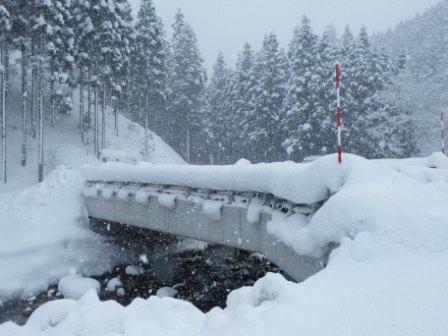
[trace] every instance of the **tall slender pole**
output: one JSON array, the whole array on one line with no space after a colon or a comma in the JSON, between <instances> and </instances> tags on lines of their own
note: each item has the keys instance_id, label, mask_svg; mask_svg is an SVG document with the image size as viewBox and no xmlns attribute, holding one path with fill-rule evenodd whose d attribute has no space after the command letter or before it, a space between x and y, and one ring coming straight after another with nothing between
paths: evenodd
<instances>
[{"instance_id":1,"label":"tall slender pole","mask_svg":"<svg viewBox=\"0 0 448 336\"><path fill-rule=\"evenodd\" d=\"M341 129L341 115L340 94L340 87L341 79L340 81L341 75L340 65L338 62L336 65L336 84L337 106L336 111L337 133L337 145L338 163L342 163L342 148Z\"/></svg>"},{"instance_id":2,"label":"tall slender pole","mask_svg":"<svg viewBox=\"0 0 448 336\"><path fill-rule=\"evenodd\" d=\"M444 155L445 153L445 128L444 117L444 113L442 110L440 114L441 124L441 151Z\"/></svg>"}]
</instances>

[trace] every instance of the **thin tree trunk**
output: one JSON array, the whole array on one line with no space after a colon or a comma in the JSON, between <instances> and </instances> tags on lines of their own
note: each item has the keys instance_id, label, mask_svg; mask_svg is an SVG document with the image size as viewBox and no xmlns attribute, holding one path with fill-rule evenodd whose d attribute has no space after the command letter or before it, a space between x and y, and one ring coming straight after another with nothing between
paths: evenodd
<instances>
[{"instance_id":1,"label":"thin tree trunk","mask_svg":"<svg viewBox=\"0 0 448 336\"><path fill-rule=\"evenodd\" d=\"M186 151L186 160L189 164L190 162L190 139L191 141L190 136L190 129L188 126L187 130L187 134Z\"/></svg>"},{"instance_id":2,"label":"thin tree trunk","mask_svg":"<svg viewBox=\"0 0 448 336\"><path fill-rule=\"evenodd\" d=\"M50 99L51 119L51 127L54 128L55 126L55 87L54 70L52 65L51 69L51 73L50 90Z\"/></svg>"},{"instance_id":3,"label":"thin tree trunk","mask_svg":"<svg viewBox=\"0 0 448 336\"><path fill-rule=\"evenodd\" d=\"M38 154L38 182L42 182L43 180L44 169L43 164L44 164L43 151L43 77L43 71L42 60L41 55L39 55L38 62L38 94L39 124L39 131ZM43 39L41 35L39 46L41 51L43 51Z\"/></svg>"},{"instance_id":4,"label":"thin tree trunk","mask_svg":"<svg viewBox=\"0 0 448 336\"><path fill-rule=\"evenodd\" d=\"M101 148L102 150L105 149L106 131L106 104L107 94L106 81L104 81L103 84L102 105L101 124Z\"/></svg>"},{"instance_id":5,"label":"thin tree trunk","mask_svg":"<svg viewBox=\"0 0 448 336\"><path fill-rule=\"evenodd\" d=\"M10 61L9 46L7 42L5 40L4 47L4 59L5 79L5 96L7 100L8 98L8 97L10 89ZM6 105L6 100L5 103Z\"/></svg>"},{"instance_id":6,"label":"thin tree trunk","mask_svg":"<svg viewBox=\"0 0 448 336\"><path fill-rule=\"evenodd\" d=\"M94 150L95 154L99 159L99 155L98 136L98 107L97 109L98 101L97 83L94 83L94 109L93 114L94 112Z\"/></svg>"},{"instance_id":7,"label":"thin tree trunk","mask_svg":"<svg viewBox=\"0 0 448 336\"><path fill-rule=\"evenodd\" d=\"M1 182L6 184L7 180L6 159L6 76L5 53L6 49L5 45L6 41L1 41L2 43L0 46L0 66L1 74L0 72L1 100L1 137L2 141L1 152ZM1 35L1 40L3 37Z\"/></svg>"},{"instance_id":8,"label":"thin tree trunk","mask_svg":"<svg viewBox=\"0 0 448 336\"><path fill-rule=\"evenodd\" d=\"M148 97L146 97L145 106L145 145L144 150L145 156L145 160L148 161L149 159L149 150L148 127Z\"/></svg>"},{"instance_id":9,"label":"thin tree trunk","mask_svg":"<svg viewBox=\"0 0 448 336\"><path fill-rule=\"evenodd\" d=\"M35 43L34 38L32 38L31 45L31 56L32 60L31 83L30 111L31 117L31 134L34 140L36 137L36 83L36 75L35 54Z\"/></svg>"},{"instance_id":10,"label":"thin tree trunk","mask_svg":"<svg viewBox=\"0 0 448 336\"><path fill-rule=\"evenodd\" d=\"M92 104L92 85L90 81L87 88L88 90L87 96L88 94L87 101L87 110L86 121L85 123L86 127L90 129L91 128L92 116L92 112L91 108ZM90 79L90 74L88 74L88 75Z\"/></svg>"},{"instance_id":11,"label":"thin tree trunk","mask_svg":"<svg viewBox=\"0 0 448 336\"><path fill-rule=\"evenodd\" d=\"M82 68L80 73L79 92L79 125L81 136L82 141L84 142L84 69Z\"/></svg>"},{"instance_id":12,"label":"thin tree trunk","mask_svg":"<svg viewBox=\"0 0 448 336\"><path fill-rule=\"evenodd\" d=\"M28 96L27 81L27 73L28 69L27 54L26 45L25 41L22 41L21 51L22 55L22 79L21 77L22 85L22 152L21 163L22 167L26 167L27 157L27 100Z\"/></svg>"},{"instance_id":13,"label":"thin tree trunk","mask_svg":"<svg viewBox=\"0 0 448 336\"><path fill-rule=\"evenodd\" d=\"M118 119L118 111L117 104L117 100L116 98L113 102L114 122L114 126L115 134L118 138L119 134Z\"/></svg>"}]
</instances>

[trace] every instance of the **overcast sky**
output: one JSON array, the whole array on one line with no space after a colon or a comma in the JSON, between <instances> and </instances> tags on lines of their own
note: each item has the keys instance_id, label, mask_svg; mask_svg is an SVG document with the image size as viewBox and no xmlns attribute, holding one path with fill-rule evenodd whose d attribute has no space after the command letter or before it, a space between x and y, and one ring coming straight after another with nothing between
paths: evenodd
<instances>
[{"instance_id":1,"label":"overcast sky","mask_svg":"<svg viewBox=\"0 0 448 336\"><path fill-rule=\"evenodd\" d=\"M167 32L171 36L171 26L177 8L182 8L188 20L193 27L197 35L200 49L207 69L210 70L219 51L223 52L229 64L233 64L245 41L249 42L258 49L265 33L276 31L282 45L286 46L292 34L293 29L300 23L301 17L305 14L311 19L312 25L319 33L331 22L340 33L348 23L356 31L364 24L370 32L383 31L394 27L399 21L411 18L416 14L439 2L439 0L154 0L158 14L162 17ZM130 0L137 12L140 0Z\"/></svg>"}]
</instances>

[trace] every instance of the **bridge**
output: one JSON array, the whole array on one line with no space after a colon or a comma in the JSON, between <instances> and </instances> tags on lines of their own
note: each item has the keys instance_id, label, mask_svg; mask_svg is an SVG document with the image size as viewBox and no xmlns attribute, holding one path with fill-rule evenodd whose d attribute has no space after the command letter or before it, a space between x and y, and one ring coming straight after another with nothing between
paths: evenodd
<instances>
[{"instance_id":1,"label":"bridge","mask_svg":"<svg viewBox=\"0 0 448 336\"><path fill-rule=\"evenodd\" d=\"M128 225L174 235L259 253L263 255L278 266L297 281L302 281L325 267L329 251L319 258L300 255L270 232L269 223L276 217L281 217L283 221L298 215L302 218L307 218L316 212L328 194L313 197L308 194L305 199L313 200L305 203L294 197L283 198L278 196L291 194L287 188L272 188L279 182L279 177L271 174L275 167L271 165L246 167L230 166L217 167L203 166L176 166L132 165L106 163L86 168L83 173L86 178L86 184L83 192L85 208L90 218ZM288 183L294 185L301 182L299 178ZM285 179L282 173L280 179Z\"/></svg>"}]
</instances>

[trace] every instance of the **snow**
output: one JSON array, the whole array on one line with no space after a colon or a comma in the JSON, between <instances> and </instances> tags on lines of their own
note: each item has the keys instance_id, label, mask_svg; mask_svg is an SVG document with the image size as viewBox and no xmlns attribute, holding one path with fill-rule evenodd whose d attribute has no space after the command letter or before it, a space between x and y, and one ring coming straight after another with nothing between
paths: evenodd
<instances>
[{"instance_id":1,"label":"snow","mask_svg":"<svg viewBox=\"0 0 448 336\"><path fill-rule=\"evenodd\" d=\"M0 186L0 300L4 301L12 297L28 298L47 288L49 284L56 283L67 274L99 275L110 269L117 262L127 261L129 257L127 252L103 243L103 239L89 230L84 213L81 196L84 180L78 169L88 162L98 162L92 152L92 139L88 135L85 146L81 141L77 130L78 120L77 112L69 116L57 116L55 130L45 124L45 180L37 185L37 140L29 138L27 167L22 168L20 164L21 150L20 113L9 113L7 117L8 165L8 183ZM144 146L144 129L119 114L118 123L120 133L118 137L114 135L113 115L109 112L106 119L107 135L107 148L113 151L122 151L129 157L141 159ZM150 162L160 164L170 163L183 164L183 160L157 136L151 132L151 151ZM20 97L19 90L11 90L11 111L20 111Z\"/></svg>"},{"instance_id":2,"label":"snow","mask_svg":"<svg viewBox=\"0 0 448 336\"><path fill-rule=\"evenodd\" d=\"M107 282L106 290L110 292L114 292L118 289L122 287L122 283L119 278L113 278Z\"/></svg>"},{"instance_id":3,"label":"snow","mask_svg":"<svg viewBox=\"0 0 448 336\"><path fill-rule=\"evenodd\" d=\"M339 166L333 154L305 164L298 164L290 162L266 164L218 166L159 166L146 164L128 165L111 163L84 167L82 172L87 179L97 181L136 182L161 184L217 190L226 190L269 193L297 204L311 204L327 200L312 218L302 215L288 216L279 212L274 212L272 220L268 225L269 232L275 235L301 255L318 256L325 252L325 246L331 242L339 242L345 237L354 237L357 233L365 231L381 235L413 247L425 246L436 251L444 249L448 242L448 219L446 215L446 183L448 179L448 170L429 168L434 166L444 167L448 159L437 154L427 158L408 160L390 160L370 161L354 155L345 155L343 164ZM255 222L263 207L262 203L250 203L248 216L249 222ZM218 220L220 216L217 210L221 205L206 201L203 206L204 212ZM175 195L160 194L159 201L162 205L174 207ZM430 195L424 199L415 195ZM436 181L443 188L435 188Z\"/></svg>"},{"instance_id":4,"label":"snow","mask_svg":"<svg viewBox=\"0 0 448 336\"><path fill-rule=\"evenodd\" d=\"M0 297L20 296L27 297L38 291L46 289L49 283L55 282L72 270L81 270L87 273L99 274L105 271L109 266L104 260L110 260L115 253L113 249L101 245L101 240L85 227L79 193L82 185L82 179L79 173L64 167L60 167L47 176L43 183L11 193L0 193L0 212L1 216L0 225Z\"/></svg>"},{"instance_id":5,"label":"snow","mask_svg":"<svg viewBox=\"0 0 448 336\"><path fill-rule=\"evenodd\" d=\"M134 276L143 274L144 273L144 269L142 266L136 265L130 265L126 267L125 272L128 275Z\"/></svg>"},{"instance_id":6,"label":"snow","mask_svg":"<svg viewBox=\"0 0 448 336\"><path fill-rule=\"evenodd\" d=\"M163 287L159 289L158 289L155 295L161 298L167 297L171 297L172 298L177 296L178 292L177 290L171 287Z\"/></svg>"},{"instance_id":7,"label":"snow","mask_svg":"<svg viewBox=\"0 0 448 336\"><path fill-rule=\"evenodd\" d=\"M79 275L67 275L60 280L58 284L58 291L63 294L64 298L69 299L74 299L76 300L81 298L88 290L92 289L99 293L100 289L100 284L97 280L89 278L84 278Z\"/></svg>"},{"instance_id":8,"label":"snow","mask_svg":"<svg viewBox=\"0 0 448 336\"><path fill-rule=\"evenodd\" d=\"M264 206L264 204L262 200L257 198L253 198L250 203L247 212L246 218L249 223L257 223L260 221L260 217Z\"/></svg>"},{"instance_id":9,"label":"snow","mask_svg":"<svg viewBox=\"0 0 448 336\"><path fill-rule=\"evenodd\" d=\"M210 218L215 221L220 221L222 217L221 210L221 209L224 204L222 201L209 200L205 200L203 203L202 208L202 212Z\"/></svg>"},{"instance_id":10,"label":"snow","mask_svg":"<svg viewBox=\"0 0 448 336\"><path fill-rule=\"evenodd\" d=\"M108 164L100 166L98 176L127 178L166 179L163 183L221 189L225 186L273 193L295 201L318 201L330 197L312 217L299 214L289 216L275 211L267 229L302 254L318 255L329 241L340 243L331 254L326 268L298 285L288 281L278 274L269 274L250 287L245 287L229 293L226 309L215 308L204 315L188 303L172 298L152 296L147 300L137 299L126 308L114 302L100 302L94 291L88 291L79 301L63 300L42 305L23 328L8 322L0 326L0 334L13 335L92 335L122 334L127 335L214 335L218 336L257 335L362 335L445 336L448 330L448 322L444 315L448 308L448 215L446 208L448 197L448 171L445 167L448 159L437 153L428 158L369 161L355 156L345 155L343 164L337 166L335 156L324 157L307 164L285 163L281 164L240 166L235 169L228 167L198 167L166 166L165 175L155 166L147 165L128 166ZM262 204L250 204L250 218L255 221ZM117 167L127 168L119 173ZM84 170L93 173L93 169Z\"/></svg>"},{"instance_id":11,"label":"snow","mask_svg":"<svg viewBox=\"0 0 448 336\"><path fill-rule=\"evenodd\" d=\"M165 207L169 209L174 209L176 204L176 195L172 194L159 194L158 197L158 201L160 205Z\"/></svg>"}]
</instances>

